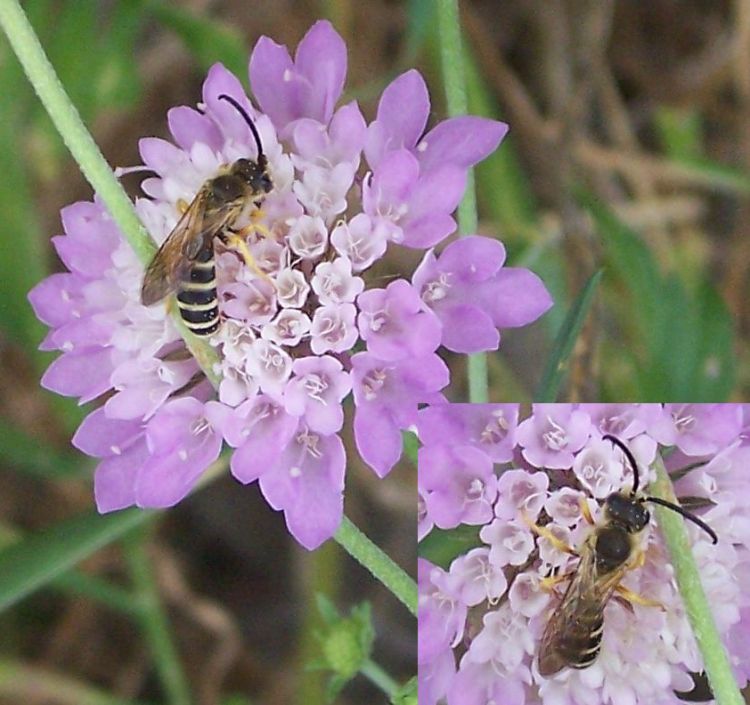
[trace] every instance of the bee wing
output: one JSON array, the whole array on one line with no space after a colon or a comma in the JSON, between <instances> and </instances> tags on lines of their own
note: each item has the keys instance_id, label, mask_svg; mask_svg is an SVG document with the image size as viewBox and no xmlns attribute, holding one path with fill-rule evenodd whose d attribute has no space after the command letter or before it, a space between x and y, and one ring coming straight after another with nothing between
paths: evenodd
<instances>
[{"instance_id":1,"label":"bee wing","mask_svg":"<svg viewBox=\"0 0 750 705\"><path fill-rule=\"evenodd\" d=\"M141 290L141 302L147 306L157 302L176 289L182 279L188 275L192 263L199 254L227 224L228 214L222 210L207 214L206 207L209 190L204 187L197 194L187 209L159 249L147 268Z\"/></svg>"},{"instance_id":2,"label":"bee wing","mask_svg":"<svg viewBox=\"0 0 750 705\"><path fill-rule=\"evenodd\" d=\"M588 541L581 547L581 559L561 601L552 614L544 630L538 651L539 655L538 666L540 675L551 676L565 667L575 667L575 662L571 660L570 654L575 652L577 645L588 642L595 631L601 627L604 608L626 571L625 566L603 576L597 576L595 564L595 552L592 543Z\"/></svg>"}]
</instances>

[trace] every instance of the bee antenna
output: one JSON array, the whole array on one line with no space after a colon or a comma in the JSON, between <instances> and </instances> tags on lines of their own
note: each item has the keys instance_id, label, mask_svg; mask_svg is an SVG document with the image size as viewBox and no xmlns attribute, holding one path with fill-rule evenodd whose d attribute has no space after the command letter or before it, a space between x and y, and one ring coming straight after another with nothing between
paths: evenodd
<instances>
[{"instance_id":1,"label":"bee antenna","mask_svg":"<svg viewBox=\"0 0 750 705\"><path fill-rule=\"evenodd\" d=\"M258 162L262 164L266 162L266 158L263 152L260 136L254 123L245 109L232 97L226 94L222 94L217 97L221 100L225 100L234 106L235 109L241 114L248 125L253 135L256 142L258 153Z\"/></svg>"},{"instance_id":2,"label":"bee antenna","mask_svg":"<svg viewBox=\"0 0 750 705\"><path fill-rule=\"evenodd\" d=\"M714 544L718 543L718 539L717 535L712 528L696 516L679 506L665 500L655 497L647 497L642 501L647 501L670 509L688 519L697 525L707 533L711 537Z\"/></svg>"},{"instance_id":3,"label":"bee antenna","mask_svg":"<svg viewBox=\"0 0 750 705\"><path fill-rule=\"evenodd\" d=\"M618 438L610 434L603 435L603 439L608 440L618 447L621 450L628 460L632 469L634 477L634 484L630 495L635 495L639 486L639 475L637 463L630 449Z\"/></svg>"}]
</instances>

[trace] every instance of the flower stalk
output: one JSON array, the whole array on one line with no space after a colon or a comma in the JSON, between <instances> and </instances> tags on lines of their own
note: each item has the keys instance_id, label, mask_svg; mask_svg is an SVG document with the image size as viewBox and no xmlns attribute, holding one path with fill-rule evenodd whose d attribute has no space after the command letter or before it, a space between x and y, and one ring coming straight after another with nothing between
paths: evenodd
<instances>
[{"instance_id":1,"label":"flower stalk","mask_svg":"<svg viewBox=\"0 0 750 705\"><path fill-rule=\"evenodd\" d=\"M21 6L16 0L0 0L0 23L29 80L65 144L87 180L104 204L126 240L144 265L150 261L156 250L156 246L136 215L133 205L97 146L67 94ZM177 326L189 349L205 374L215 387L220 380L214 366L219 361L216 351L207 343L190 334L175 314Z\"/></svg>"},{"instance_id":2,"label":"flower stalk","mask_svg":"<svg viewBox=\"0 0 750 705\"><path fill-rule=\"evenodd\" d=\"M464 67L458 0L438 0L438 20L440 40L442 69L448 113L452 116L468 114L468 100L465 86ZM469 400L473 403L485 403L489 401L488 388L488 372L486 354L477 353L468 356L468 374ZM458 216L459 234L466 235L476 232L478 223L474 170L469 168L464 196L458 207Z\"/></svg>"},{"instance_id":3,"label":"flower stalk","mask_svg":"<svg viewBox=\"0 0 750 705\"><path fill-rule=\"evenodd\" d=\"M147 535L146 531L138 530L129 535L123 542L135 593L141 608L141 626L150 646L156 669L165 692L166 702L170 705L190 705L191 700L188 682L174 644L167 616L160 601L158 588L155 581L145 543Z\"/></svg>"},{"instance_id":4,"label":"flower stalk","mask_svg":"<svg viewBox=\"0 0 750 705\"><path fill-rule=\"evenodd\" d=\"M351 522L345 515L334 538L349 554L361 564L393 594L401 601L415 617L417 613L417 587L413 580L398 565Z\"/></svg>"},{"instance_id":5,"label":"flower stalk","mask_svg":"<svg viewBox=\"0 0 750 705\"><path fill-rule=\"evenodd\" d=\"M743 705L744 701L734 678L728 657L715 623L700 579L700 575L691 550L683 518L676 512L656 505L654 509L674 567L676 582L684 604L688 618L703 658L705 668L717 705ZM649 486L655 497L677 504L678 502L661 456L657 455L654 465L656 472L656 481Z\"/></svg>"}]
</instances>

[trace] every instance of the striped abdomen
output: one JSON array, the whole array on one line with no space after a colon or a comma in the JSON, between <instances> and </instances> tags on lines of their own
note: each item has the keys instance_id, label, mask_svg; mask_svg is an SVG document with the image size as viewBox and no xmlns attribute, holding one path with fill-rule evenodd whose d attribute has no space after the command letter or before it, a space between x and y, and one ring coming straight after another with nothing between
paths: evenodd
<instances>
[{"instance_id":1,"label":"striped abdomen","mask_svg":"<svg viewBox=\"0 0 750 705\"><path fill-rule=\"evenodd\" d=\"M196 335L209 335L215 332L220 324L214 262L214 252L212 244L208 244L198 255L192 264L189 278L181 283L176 297L181 316L186 326Z\"/></svg>"},{"instance_id":2,"label":"striped abdomen","mask_svg":"<svg viewBox=\"0 0 750 705\"><path fill-rule=\"evenodd\" d=\"M596 659L600 651L603 628L603 611L578 614L568 625L568 630L560 635L556 647L559 656L570 668L583 669L591 665Z\"/></svg>"}]
</instances>

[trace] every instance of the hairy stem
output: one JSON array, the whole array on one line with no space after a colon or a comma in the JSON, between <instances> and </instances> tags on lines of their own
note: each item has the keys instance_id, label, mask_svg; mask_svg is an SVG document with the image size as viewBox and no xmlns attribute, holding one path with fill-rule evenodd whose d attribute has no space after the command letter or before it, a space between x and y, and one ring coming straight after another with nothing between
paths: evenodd
<instances>
[{"instance_id":1,"label":"hairy stem","mask_svg":"<svg viewBox=\"0 0 750 705\"><path fill-rule=\"evenodd\" d=\"M683 518L675 512L657 505L654 509L674 567L676 580L696 641L701 652L709 681L718 705L743 705L744 701L733 675L729 660L714 621L708 601L700 580L700 575L691 550ZM649 486L654 496L676 504L677 500L670 480L660 456L655 463L657 480Z\"/></svg>"},{"instance_id":2,"label":"hairy stem","mask_svg":"<svg viewBox=\"0 0 750 705\"><path fill-rule=\"evenodd\" d=\"M0 23L29 80L48 113L57 130L82 172L104 204L124 237L144 264L148 263L156 250L155 244L139 220L133 205L98 148L68 96L24 12L17 0L0 0ZM207 342L191 334L178 322L178 328L188 347L208 378L217 387L219 380L214 366L218 361L217 353ZM175 310L176 320L180 318Z\"/></svg>"},{"instance_id":3,"label":"hairy stem","mask_svg":"<svg viewBox=\"0 0 750 705\"><path fill-rule=\"evenodd\" d=\"M415 582L386 554L356 527L345 515L334 538L347 552L361 564L416 616L417 612L417 588Z\"/></svg>"},{"instance_id":4,"label":"hairy stem","mask_svg":"<svg viewBox=\"0 0 750 705\"><path fill-rule=\"evenodd\" d=\"M398 691L399 685L381 666L367 658L360 669L360 673L363 675L387 695L392 696Z\"/></svg>"},{"instance_id":5,"label":"hairy stem","mask_svg":"<svg viewBox=\"0 0 750 705\"><path fill-rule=\"evenodd\" d=\"M468 104L464 72L464 57L462 46L458 0L438 0L438 21L441 51L442 72L448 112L451 116L468 114ZM488 401L488 372L486 354L480 353L470 355L468 361L468 374L469 400L474 403L483 403ZM468 173L466 190L458 209L459 234L464 235L476 233L478 222L474 174L471 168Z\"/></svg>"}]
</instances>

